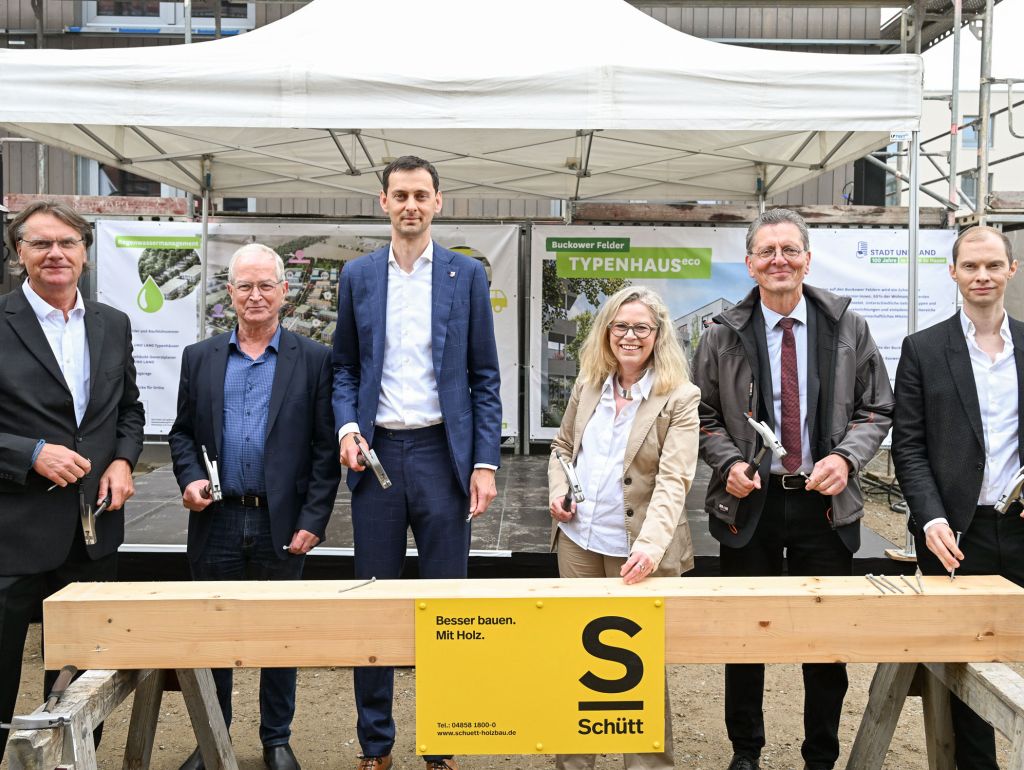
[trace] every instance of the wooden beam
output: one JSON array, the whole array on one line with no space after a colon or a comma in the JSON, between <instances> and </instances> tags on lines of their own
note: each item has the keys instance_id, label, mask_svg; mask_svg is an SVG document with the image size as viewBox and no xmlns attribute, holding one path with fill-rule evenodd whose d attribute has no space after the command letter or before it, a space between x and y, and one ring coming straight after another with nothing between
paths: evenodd
<instances>
[{"instance_id":1,"label":"wooden beam","mask_svg":"<svg viewBox=\"0 0 1024 770\"><path fill-rule=\"evenodd\" d=\"M747 225L759 215L756 204L717 205L683 204L578 203L574 209L572 221L576 224L619 223L625 222L651 224L728 224ZM803 217L811 226L871 226L904 227L908 225L909 213L907 207L809 205L788 207ZM921 207L921 227L945 227L945 210L940 207Z\"/></svg>"},{"instance_id":2,"label":"wooden beam","mask_svg":"<svg viewBox=\"0 0 1024 770\"><path fill-rule=\"evenodd\" d=\"M954 742L949 691L941 681L924 666L919 666L917 670L917 682L922 704L929 770L956 770Z\"/></svg>"},{"instance_id":3,"label":"wooden beam","mask_svg":"<svg viewBox=\"0 0 1024 770\"><path fill-rule=\"evenodd\" d=\"M188 200L183 197L100 196L57 195L37 194L7 194L2 201L12 214L18 212L32 203L40 200L55 201L65 204L80 214L88 216L114 215L123 216L189 216Z\"/></svg>"},{"instance_id":4,"label":"wooden beam","mask_svg":"<svg viewBox=\"0 0 1024 770\"><path fill-rule=\"evenodd\" d=\"M382 581L366 585L348 581L129 583L73 584L44 602L46 666L53 669L69 663L82 668L187 668L414 664L414 600L437 598L475 599L484 607L500 598L650 597L665 598L666 658L669 663L999 661L1024 660L1024 590L999 576L961 576L952 582L943 577L924 577L924 594L884 594L863 577L759 578L655 578L631 587L616 579L573 580L569 579Z\"/></svg>"},{"instance_id":5,"label":"wooden beam","mask_svg":"<svg viewBox=\"0 0 1024 770\"><path fill-rule=\"evenodd\" d=\"M218 703L214 681L210 670L203 668L192 669L178 668L176 674L197 740L198 746L206 768L210 770L238 770L236 759L225 722Z\"/></svg>"},{"instance_id":6,"label":"wooden beam","mask_svg":"<svg viewBox=\"0 0 1024 770\"><path fill-rule=\"evenodd\" d=\"M928 663L927 668L936 678L1004 736L1012 739L1024 722L1024 678L1006 666L986 663L965 664L945 663Z\"/></svg>"},{"instance_id":7,"label":"wooden beam","mask_svg":"<svg viewBox=\"0 0 1024 770\"><path fill-rule=\"evenodd\" d=\"M868 701L862 719L860 728L851 747L846 770L881 770L911 684L918 666L914 663L883 663L878 665L870 685Z\"/></svg>"},{"instance_id":8,"label":"wooden beam","mask_svg":"<svg viewBox=\"0 0 1024 770\"><path fill-rule=\"evenodd\" d=\"M989 197L989 205L992 210L997 211L1024 211L1024 191L1000 191L996 192L992 192Z\"/></svg>"},{"instance_id":9,"label":"wooden beam","mask_svg":"<svg viewBox=\"0 0 1024 770\"><path fill-rule=\"evenodd\" d=\"M122 770L148 770L150 764L166 676L166 672L162 669L153 671L136 689L133 701L131 717Z\"/></svg>"}]
</instances>

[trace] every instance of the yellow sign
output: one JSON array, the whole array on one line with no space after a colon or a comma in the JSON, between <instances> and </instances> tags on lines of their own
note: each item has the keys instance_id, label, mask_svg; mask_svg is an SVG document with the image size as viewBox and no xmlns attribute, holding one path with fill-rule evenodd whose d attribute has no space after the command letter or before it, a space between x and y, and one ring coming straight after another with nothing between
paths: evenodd
<instances>
[{"instance_id":1,"label":"yellow sign","mask_svg":"<svg viewBox=\"0 0 1024 770\"><path fill-rule=\"evenodd\" d=\"M416 604L417 750L420 754L517 754L659 752L664 750L664 600L650 597L639 598L453 599L418 600Z\"/></svg>"}]
</instances>

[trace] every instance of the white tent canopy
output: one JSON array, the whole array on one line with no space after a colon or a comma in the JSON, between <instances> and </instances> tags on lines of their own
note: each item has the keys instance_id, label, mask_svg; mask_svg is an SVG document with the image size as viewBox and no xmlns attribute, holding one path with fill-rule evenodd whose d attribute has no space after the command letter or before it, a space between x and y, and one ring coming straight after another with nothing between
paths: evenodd
<instances>
[{"instance_id":1,"label":"white tent canopy","mask_svg":"<svg viewBox=\"0 0 1024 770\"><path fill-rule=\"evenodd\" d=\"M241 36L192 45L92 50L0 50L0 127L192 192L237 197L337 197L376 193L385 158L418 154L438 164L447 196L637 200L749 199L778 193L887 144L890 130L917 130L922 102L922 65L919 57L812 54L749 49L709 42L673 30L620 0L522 0L509 6L466 0L371 3L316 0L279 21Z\"/></svg>"}]
</instances>

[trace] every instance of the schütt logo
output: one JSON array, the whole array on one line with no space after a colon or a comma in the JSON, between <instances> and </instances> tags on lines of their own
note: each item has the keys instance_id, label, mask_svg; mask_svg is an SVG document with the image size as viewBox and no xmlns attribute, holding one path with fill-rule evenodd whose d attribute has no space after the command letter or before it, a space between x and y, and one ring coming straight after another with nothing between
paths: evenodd
<instances>
[{"instance_id":1,"label":"sch\u00fctt logo","mask_svg":"<svg viewBox=\"0 0 1024 770\"><path fill-rule=\"evenodd\" d=\"M866 241L858 241L857 245L856 254L857 258L861 259L867 256L868 252L868 245Z\"/></svg>"},{"instance_id":2,"label":"sch\u00fctt logo","mask_svg":"<svg viewBox=\"0 0 1024 770\"><path fill-rule=\"evenodd\" d=\"M620 678L612 680L601 677L588 670L578 681L590 690L603 695L623 694L635 689L643 681L644 665L642 658L635 651L605 643L600 637L603 631L619 631L632 638L642 630L640 625L631 619L619 616L602 616L590 621L582 632L582 643L585 650L594 657L623 665L624 673ZM578 722L578 734L583 735L641 735L645 732L643 719L621 716L601 719L581 718ZM578 701L579 712L604 712L643 711L644 700L616 700L601 699Z\"/></svg>"}]
</instances>

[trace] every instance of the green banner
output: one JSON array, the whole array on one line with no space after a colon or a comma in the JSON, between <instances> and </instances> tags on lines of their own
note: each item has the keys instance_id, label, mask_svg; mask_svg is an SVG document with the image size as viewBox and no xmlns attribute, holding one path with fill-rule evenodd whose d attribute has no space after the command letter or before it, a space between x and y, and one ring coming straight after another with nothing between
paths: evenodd
<instances>
[{"instance_id":1,"label":"green banner","mask_svg":"<svg viewBox=\"0 0 1024 770\"><path fill-rule=\"evenodd\" d=\"M201 236L185 236L179 237L157 236L125 236L115 236L115 245L119 248L168 249L199 249L201 245Z\"/></svg>"},{"instance_id":2,"label":"green banner","mask_svg":"<svg viewBox=\"0 0 1024 770\"><path fill-rule=\"evenodd\" d=\"M870 264L907 264L909 259L905 256L892 256L890 257L870 257ZM932 257L918 256L918 264L946 264L949 260L945 257Z\"/></svg>"},{"instance_id":3,"label":"green banner","mask_svg":"<svg viewBox=\"0 0 1024 770\"><path fill-rule=\"evenodd\" d=\"M572 278L699 279L708 279L711 275L712 248L700 248L634 247L624 254L610 254L606 252L580 252L564 253L560 251L556 254L556 272L559 277Z\"/></svg>"}]
</instances>

